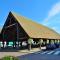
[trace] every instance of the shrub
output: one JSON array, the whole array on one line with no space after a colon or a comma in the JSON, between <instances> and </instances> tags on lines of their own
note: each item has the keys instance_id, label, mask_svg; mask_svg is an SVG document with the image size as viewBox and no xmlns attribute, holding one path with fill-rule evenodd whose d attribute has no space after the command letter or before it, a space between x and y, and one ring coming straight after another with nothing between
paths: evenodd
<instances>
[{"instance_id":1,"label":"shrub","mask_svg":"<svg viewBox=\"0 0 60 60\"><path fill-rule=\"evenodd\" d=\"M6 56L1 59L0 60L18 60L18 58L13 56Z\"/></svg>"}]
</instances>

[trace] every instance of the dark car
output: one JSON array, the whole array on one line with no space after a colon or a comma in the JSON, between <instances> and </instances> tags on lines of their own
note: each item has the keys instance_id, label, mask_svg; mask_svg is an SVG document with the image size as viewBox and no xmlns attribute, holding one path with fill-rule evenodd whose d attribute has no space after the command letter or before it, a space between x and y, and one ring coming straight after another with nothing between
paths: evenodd
<instances>
[{"instance_id":1,"label":"dark car","mask_svg":"<svg viewBox=\"0 0 60 60\"><path fill-rule=\"evenodd\" d=\"M46 47L47 50L51 50L56 49L56 45L54 44L47 44Z\"/></svg>"},{"instance_id":2,"label":"dark car","mask_svg":"<svg viewBox=\"0 0 60 60\"><path fill-rule=\"evenodd\" d=\"M59 43L55 43L55 45L58 49L60 44Z\"/></svg>"}]
</instances>

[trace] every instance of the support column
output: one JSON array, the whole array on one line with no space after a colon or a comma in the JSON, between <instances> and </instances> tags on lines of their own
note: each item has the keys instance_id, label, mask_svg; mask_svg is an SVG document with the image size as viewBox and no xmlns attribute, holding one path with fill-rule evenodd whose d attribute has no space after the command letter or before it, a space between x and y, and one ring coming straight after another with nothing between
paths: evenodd
<instances>
[{"instance_id":1,"label":"support column","mask_svg":"<svg viewBox=\"0 0 60 60\"><path fill-rule=\"evenodd\" d=\"M19 41L17 41L16 45L17 43L17 47L19 47Z\"/></svg>"},{"instance_id":2,"label":"support column","mask_svg":"<svg viewBox=\"0 0 60 60\"><path fill-rule=\"evenodd\" d=\"M55 43L54 39L53 42L54 43Z\"/></svg>"},{"instance_id":3,"label":"support column","mask_svg":"<svg viewBox=\"0 0 60 60\"><path fill-rule=\"evenodd\" d=\"M14 47L14 40L13 42L13 49Z\"/></svg>"},{"instance_id":4,"label":"support column","mask_svg":"<svg viewBox=\"0 0 60 60\"><path fill-rule=\"evenodd\" d=\"M28 42L26 40L27 47L28 49Z\"/></svg>"},{"instance_id":5,"label":"support column","mask_svg":"<svg viewBox=\"0 0 60 60\"><path fill-rule=\"evenodd\" d=\"M21 40L20 44L21 50L22 48L22 42Z\"/></svg>"},{"instance_id":6,"label":"support column","mask_svg":"<svg viewBox=\"0 0 60 60\"><path fill-rule=\"evenodd\" d=\"M55 43L55 38L54 40L54 45Z\"/></svg>"},{"instance_id":7,"label":"support column","mask_svg":"<svg viewBox=\"0 0 60 60\"><path fill-rule=\"evenodd\" d=\"M59 40L59 49L60 47L60 38Z\"/></svg>"},{"instance_id":8,"label":"support column","mask_svg":"<svg viewBox=\"0 0 60 60\"><path fill-rule=\"evenodd\" d=\"M59 42L60 44L60 40L59 38Z\"/></svg>"},{"instance_id":9,"label":"support column","mask_svg":"<svg viewBox=\"0 0 60 60\"><path fill-rule=\"evenodd\" d=\"M16 40L14 44L15 46L16 49Z\"/></svg>"},{"instance_id":10,"label":"support column","mask_svg":"<svg viewBox=\"0 0 60 60\"><path fill-rule=\"evenodd\" d=\"M51 39L49 39L49 44L51 44Z\"/></svg>"},{"instance_id":11,"label":"support column","mask_svg":"<svg viewBox=\"0 0 60 60\"><path fill-rule=\"evenodd\" d=\"M0 49L1 47L1 40L0 42Z\"/></svg>"},{"instance_id":12,"label":"support column","mask_svg":"<svg viewBox=\"0 0 60 60\"><path fill-rule=\"evenodd\" d=\"M41 51L41 40L43 39L39 39L39 47Z\"/></svg>"},{"instance_id":13,"label":"support column","mask_svg":"<svg viewBox=\"0 0 60 60\"><path fill-rule=\"evenodd\" d=\"M9 42L7 40L6 45L8 47Z\"/></svg>"},{"instance_id":14,"label":"support column","mask_svg":"<svg viewBox=\"0 0 60 60\"><path fill-rule=\"evenodd\" d=\"M4 41L2 43L3 45L3 49L4 47Z\"/></svg>"},{"instance_id":15,"label":"support column","mask_svg":"<svg viewBox=\"0 0 60 60\"><path fill-rule=\"evenodd\" d=\"M45 45L47 45L47 40L45 40Z\"/></svg>"},{"instance_id":16,"label":"support column","mask_svg":"<svg viewBox=\"0 0 60 60\"><path fill-rule=\"evenodd\" d=\"M17 31L17 36L18 46L19 48L19 33L18 24L16 25Z\"/></svg>"},{"instance_id":17,"label":"support column","mask_svg":"<svg viewBox=\"0 0 60 60\"><path fill-rule=\"evenodd\" d=\"M28 44L28 49L31 50L31 44Z\"/></svg>"}]
</instances>

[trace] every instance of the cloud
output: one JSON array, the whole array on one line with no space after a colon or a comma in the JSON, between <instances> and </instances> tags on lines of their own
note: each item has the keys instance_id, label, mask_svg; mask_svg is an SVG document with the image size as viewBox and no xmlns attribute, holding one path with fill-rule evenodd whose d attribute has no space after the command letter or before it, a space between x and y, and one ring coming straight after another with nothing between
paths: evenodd
<instances>
[{"instance_id":1,"label":"cloud","mask_svg":"<svg viewBox=\"0 0 60 60\"><path fill-rule=\"evenodd\" d=\"M57 27L53 27L51 28L57 31L58 28Z\"/></svg>"},{"instance_id":2,"label":"cloud","mask_svg":"<svg viewBox=\"0 0 60 60\"><path fill-rule=\"evenodd\" d=\"M60 2L58 2L53 5L52 6L50 10L48 12L47 16L42 22L42 24L51 28L57 32L60 33L60 27L59 29L60 25Z\"/></svg>"},{"instance_id":3,"label":"cloud","mask_svg":"<svg viewBox=\"0 0 60 60\"><path fill-rule=\"evenodd\" d=\"M46 22L51 18L60 12L60 2L59 2L55 4L54 4L48 13L47 19L46 17L44 20Z\"/></svg>"},{"instance_id":4,"label":"cloud","mask_svg":"<svg viewBox=\"0 0 60 60\"><path fill-rule=\"evenodd\" d=\"M60 28L56 27L58 26L52 26L54 27L50 27L58 33L60 33Z\"/></svg>"}]
</instances>

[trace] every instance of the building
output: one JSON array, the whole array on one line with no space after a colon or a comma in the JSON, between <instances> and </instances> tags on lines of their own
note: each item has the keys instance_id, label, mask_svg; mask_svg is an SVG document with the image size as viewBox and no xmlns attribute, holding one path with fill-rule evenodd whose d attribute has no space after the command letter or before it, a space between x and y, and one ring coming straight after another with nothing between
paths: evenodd
<instances>
[{"instance_id":1,"label":"building","mask_svg":"<svg viewBox=\"0 0 60 60\"><path fill-rule=\"evenodd\" d=\"M47 27L32 21L33 20L30 20L22 16L20 16L16 13L12 12L9 12L9 14L6 20L2 29L2 33L1 31L3 39L3 48L4 46L4 41L6 41L8 46L8 42L13 41L12 42L14 43L13 46L15 45L16 48L16 43L17 41L19 46L19 41L21 46L22 46L22 42L25 41L26 41L27 45L28 43L29 38L30 39L34 39L32 40L36 42L41 42L41 40L45 41L46 44L48 40L50 44L53 39L54 43L56 39L57 41L60 40L60 35L58 33L51 29Z\"/></svg>"},{"instance_id":2,"label":"building","mask_svg":"<svg viewBox=\"0 0 60 60\"><path fill-rule=\"evenodd\" d=\"M2 29L0 27L0 42L2 39L2 34L1 33Z\"/></svg>"}]
</instances>

